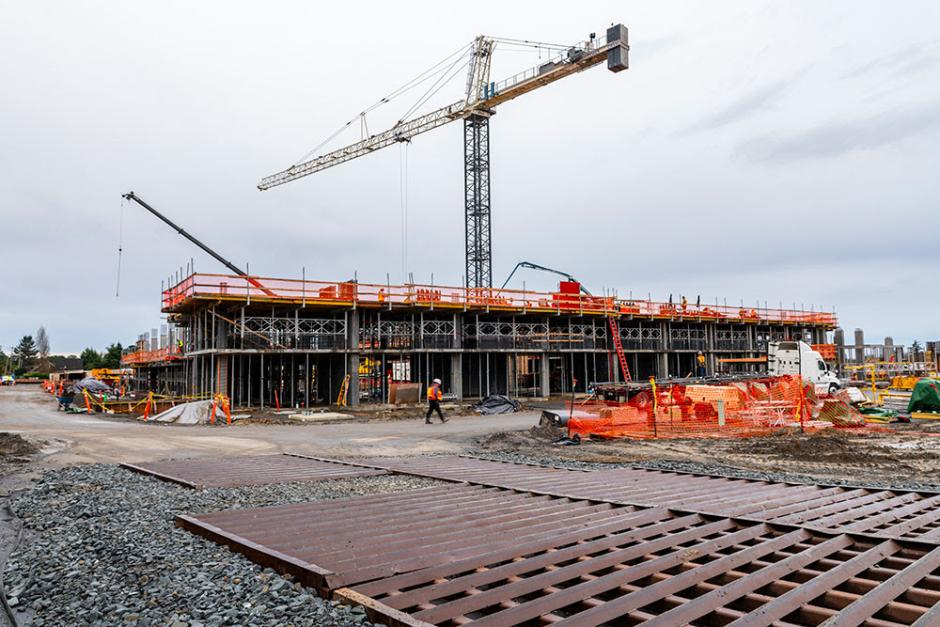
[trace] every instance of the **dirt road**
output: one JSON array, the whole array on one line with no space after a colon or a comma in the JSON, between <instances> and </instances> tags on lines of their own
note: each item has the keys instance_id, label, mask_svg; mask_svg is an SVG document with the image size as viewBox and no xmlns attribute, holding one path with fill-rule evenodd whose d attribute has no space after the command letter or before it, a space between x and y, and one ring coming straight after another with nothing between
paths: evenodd
<instances>
[{"instance_id":1,"label":"dirt road","mask_svg":"<svg viewBox=\"0 0 940 627\"><path fill-rule=\"evenodd\" d=\"M86 462L117 462L205 456L261 454L288 450L335 457L366 456L391 456L433 453L459 453L471 449L474 441L491 433L524 429L538 423L538 413L528 412L499 416L452 417L447 424L425 425L422 420L308 425L275 425L185 426L146 424L125 419L56 412L54 399L36 387L0 387L0 430L23 434L47 441L43 465L61 465Z\"/></svg>"}]
</instances>

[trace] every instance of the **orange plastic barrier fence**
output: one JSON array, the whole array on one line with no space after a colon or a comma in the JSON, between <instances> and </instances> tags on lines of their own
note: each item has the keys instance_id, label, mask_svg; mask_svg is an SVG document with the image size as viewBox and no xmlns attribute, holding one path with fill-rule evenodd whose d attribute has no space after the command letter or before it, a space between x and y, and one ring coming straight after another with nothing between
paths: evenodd
<instances>
[{"instance_id":1,"label":"orange plastic barrier fence","mask_svg":"<svg viewBox=\"0 0 940 627\"><path fill-rule=\"evenodd\" d=\"M647 439L664 438L739 437L766 435L783 429L810 430L833 427L865 427L864 418L850 405L834 399L817 400L812 386L804 385L799 376L785 376L709 385L658 385L653 381L652 389L641 391L625 403L590 402L575 405L577 412L568 422L568 437L633 438Z\"/></svg>"}]
</instances>

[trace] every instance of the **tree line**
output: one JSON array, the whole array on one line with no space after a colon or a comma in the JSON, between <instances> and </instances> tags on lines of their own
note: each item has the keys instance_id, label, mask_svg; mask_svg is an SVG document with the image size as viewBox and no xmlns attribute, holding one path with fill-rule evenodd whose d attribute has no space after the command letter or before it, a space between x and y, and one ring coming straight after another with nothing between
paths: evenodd
<instances>
[{"instance_id":1,"label":"tree line","mask_svg":"<svg viewBox=\"0 0 940 627\"><path fill-rule=\"evenodd\" d=\"M5 353L0 346L0 374L11 374L18 376L33 374L46 374L54 370L53 360L50 356L50 340L44 326L40 326L35 335L24 335L16 346L12 347L9 354ZM82 351L80 357L83 369L107 368L112 369L120 368L120 362L123 350L121 343L113 343L101 352L89 347ZM71 355L67 357L74 359L76 355Z\"/></svg>"}]
</instances>

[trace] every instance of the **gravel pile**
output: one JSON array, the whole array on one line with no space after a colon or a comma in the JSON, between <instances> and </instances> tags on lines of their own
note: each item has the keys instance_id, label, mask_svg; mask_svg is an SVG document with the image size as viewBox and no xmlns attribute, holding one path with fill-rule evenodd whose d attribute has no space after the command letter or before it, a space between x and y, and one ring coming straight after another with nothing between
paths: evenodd
<instances>
[{"instance_id":1,"label":"gravel pile","mask_svg":"<svg viewBox=\"0 0 940 627\"><path fill-rule=\"evenodd\" d=\"M355 478L342 480L195 491L107 465L87 465L46 472L32 490L13 498L12 508L26 528L22 543L7 563L3 581L11 607L31 626L91 625L167 625L189 627L227 625L370 626L362 608L351 608L321 599L288 578L262 568L239 555L174 526L174 515L401 491L436 485L434 480L400 476Z\"/></svg>"}]
</instances>

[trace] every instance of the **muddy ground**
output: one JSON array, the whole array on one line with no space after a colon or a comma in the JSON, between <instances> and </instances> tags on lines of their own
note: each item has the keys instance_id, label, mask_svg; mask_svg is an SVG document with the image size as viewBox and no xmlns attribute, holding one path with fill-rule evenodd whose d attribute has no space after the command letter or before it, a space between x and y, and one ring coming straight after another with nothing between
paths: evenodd
<instances>
[{"instance_id":1,"label":"muddy ground","mask_svg":"<svg viewBox=\"0 0 940 627\"><path fill-rule=\"evenodd\" d=\"M696 465L745 469L749 471L815 479L824 482L844 482L860 484L940 485L940 424L924 424L882 428L876 432L861 434L832 429L806 434L790 432L761 437L717 439L629 440L586 441L576 446L561 446L553 442L566 434L563 430L546 427L534 427L525 431L496 433L482 438L479 443L481 452L516 454L533 459L594 463L606 463L655 465L659 463L687 463L690 470Z\"/></svg>"}]
</instances>

